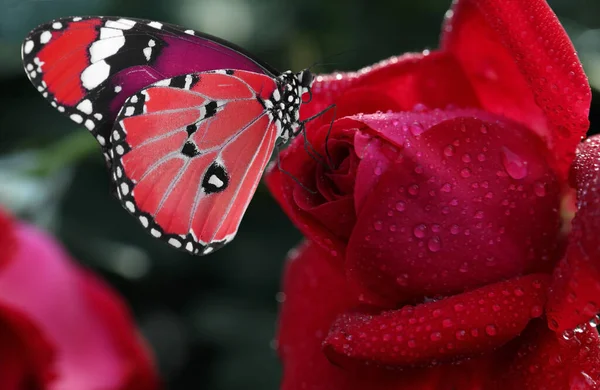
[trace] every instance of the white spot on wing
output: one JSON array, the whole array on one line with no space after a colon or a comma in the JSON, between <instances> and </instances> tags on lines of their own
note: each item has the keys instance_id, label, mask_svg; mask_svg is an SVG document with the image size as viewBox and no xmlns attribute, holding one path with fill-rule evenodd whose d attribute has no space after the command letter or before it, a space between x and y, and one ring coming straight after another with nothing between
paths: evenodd
<instances>
[{"instance_id":1,"label":"white spot on wing","mask_svg":"<svg viewBox=\"0 0 600 390\"><path fill-rule=\"evenodd\" d=\"M123 30L127 30L132 28L135 24L135 22L131 20L125 19L119 19L116 21L107 21L104 26L111 28L115 28Z\"/></svg>"},{"instance_id":2,"label":"white spot on wing","mask_svg":"<svg viewBox=\"0 0 600 390\"><path fill-rule=\"evenodd\" d=\"M82 100L77 106L77 109L82 112L89 115L92 114L93 109L92 104L92 102L88 99L84 99L86 100Z\"/></svg>"},{"instance_id":3,"label":"white spot on wing","mask_svg":"<svg viewBox=\"0 0 600 390\"><path fill-rule=\"evenodd\" d=\"M169 244L177 248L180 248L182 244L181 243L180 241L174 238L170 238L168 241Z\"/></svg>"},{"instance_id":4,"label":"white spot on wing","mask_svg":"<svg viewBox=\"0 0 600 390\"><path fill-rule=\"evenodd\" d=\"M70 119L71 119L77 123L82 123L83 121L83 119L81 115L77 114L72 114L71 116L70 114Z\"/></svg>"},{"instance_id":5,"label":"white spot on wing","mask_svg":"<svg viewBox=\"0 0 600 390\"><path fill-rule=\"evenodd\" d=\"M211 175L211 176L208 181L208 183L213 185L218 188L220 188L223 186L224 182L221 180L215 175Z\"/></svg>"},{"instance_id":6,"label":"white spot on wing","mask_svg":"<svg viewBox=\"0 0 600 390\"><path fill-rule=\"evenodd\" d=\"M53 28L56 29L61 29L62 27L62 23L58 22L54 22L52 25Z\"/></svg>"},{"instance_id":7,"label":"white spot on wing","mask_svg":"<svg viewBox=\"0 0 600 390\"><path fill-rule=\"evenodd\" d=\"M114 132L113 130L112 138L113 140L118 141L120 138L119 132L116 129Z\"/></svg>"},{"instance_id":8,"label":"white spot on wing","mask_svg":"<svg viewBox=\"0 0 600 390\"><path fill-rule=\"evenodd\" d=\"M127 106L129 107L126 107L124 115L126 116L130 116L134 114L135 110L135 107L131 106Z\"/></svg>"},{"instance_id":9,"label":"white spot on wing","mask_svg":"<svg viewBox=\"0 0 600 390\"><path fill-rule=\"evenodd\" d=\"M150 61L152 50L152 48L150 47L146 47L143 49L143 53L147 61Z\"/></svg>"},{"instance_id":10,"label":"white spot on wing","mask_svg":"<svg viewBox=\"0 0 600 390\"><path fill-rule=\"evenodd\" d=\"M194 30L190 30L192 29L188 30L183 31L187 34L191 35L195 35L195 34Z\"/></svg>"},{"instance_id":11,"label":"white spot on wing","mask_svg":"<svg viewBox=\"0 0 600 390\"><path fill-rule=\"evenodd\" d=\"M137 103L138 101L138 97L137 95L133 95L130 99L130 102L133 103Z\"/></svg>"},{"instance_id":12,"label":"white spot on wing","mask_svg":"<svg viewBox=\"0 0 600 390\"><path fill-rule=\"evenodd\" d=\"M171 79L164 79L159 81L154 84L156 86L169 86L171 82Z\"/></svg>"},{"instance_id":13,"label":"white spot on wing","mask_svg":"<svg viewBox=\"0 0 600 390\"><path fill-rule=\"evenodd\" d=\"M99 135L97 135L96 138L100 144L100 145L105 146L106 142L105 143L105 138L103 136Z\"/></svg>"},{"instance_id":14,"label":"white spot on wing","mask_svg":"<svg viewBox=\"0 0 600 390\"><path fill-rule=\"evenodd\" d=\"M40 42L41 44L45 44L49 42L52 37L52 33L49 31L44 31L40 36Z\"/></svg>"},{"instance_id":15,"label":"white spot on wing","mask_svg":"<svg viewBox=\"0 0 600 390\"><path fill-rule=\"evenodd\" d=\"M130 211L133 212L135 211L135 207L133 203L130 201L126 201L125 204L126 208Z\"/></svg>"},{"instance_id":16,"label":"white spot on wing","mask_svg":"<svg viewBox=\"0 0 600 390\"><path fill-rule=\"evenodd\" d=\"M94 129L95 125L93 121L89 119L88 118L85 122L85 125L87 129L91 131L92 130ZM102 141L101 143L103 145L104 145Z\"/></svg>"},{"instance_id":17,"label":"white spot on wing","mask_svg":"<svg viewBox=\"0 0 600 390\"><path fill-rule=\"evenodd\" d=\"M120 187L123 195L127 195L129 192L129 185L128 187L127 183L121 183Z\"/></svg>"},{"instance_id":18,"label":"white spot on wing","mask_svg":"<svg viewBox=\"0 0 600 390\"><path fill-rule=\"evenodd\" d=\"M149 21L148 26L158 29L161 29L163 25L162 24L162 23L157 22L153 21L151 22L150 23Z\"/></svg>"},{"instance_id":19,"label":"white spot on wing","mask_svg":"<svg viewBox=\"0 0 600 390\"><path fill-rule=\"evenodd\" d=\"M193 251L194 247L193 249L193 244L190 242L189 241L186 245L186 250L191 251L189 252Z\"/></svg>"},{"instance_id":20,"label":"white spot on wing","mask_svg":"<svg viewBox=\"0 0 600 390\"><path fill-rule=\"evenodd\" d=\"M117 93L119 93L122 89L123 88L119 85L118 85L114 87L114 91Z\"/></svg>"},{"instance_id":21,"label":"white spot on wing","mask_svg":"<svg viewBox=\"0 0 600 390\"><path fill-rule=\"evenodd\" d=\"M34 42L30 40L26 41L23 47L23 50L25 54L29 54L33 49L34 47Z\"/></svg>"},{"instance_id":22,"label":"white spot on wing","mask_svg":"<svg viewBox=\"0 0 600 390\"><path fill-rule=\"evenodd\" d=\"M75 22L82 20L82 18L80 17L74 17L72 20Z\"/></svg>"},{"instance_id":23,"label":"white spot on wing","mask_svg":"<svg viewBox=\"0 0 600 390\"><path fill-rule=\"evenodd\" d=\"M90 61L92 64L99 61L111 56L117 53L121 47L123 47L125 43L125 38L120 30L109 29L103 28L101 31L101 38L102 38L102 31L117 31L121 35L115 35L107 39L102 39L97 40L93 42L89 49L90 55Z\"/></svg>"},{"instance_id":24,"label":"white spot on wing","mask_svg":"<svg viewBox=\"0 0 600 390\"><path fill-rule=\"evenodd\" d=\"M116 152L120 155L122 155L124 153L124 149L122 145L117 145L115 149L116 149Z\"/></svg>"},{"instance_id":25,"label":"white spot on wing","mask_svg":"<svg viewBox=\"0 0 600 390\"><path fill-rule=\"evenodd\" d=\"M82 72L81 77L82 84L86 89L90 90L95 88L107 79L110 73L110 67L107 63L103 60L93 64L89 66Z\"/></svg>"},{"instance_id":26,"label":"white spot on wing","mask_svg":"<svg viewBox=\"0 0 600 390\"><path fill-rule=\"evenodd\" d=\"M155 237L160 237L162 235L161 232L153 228L153 230L152 228L150 232L152 233L151 234Z\"/></svg>"},{"instance_id":27,"label":"white spot on wing","mask_svg":"<svg viewBox=\"0 0 600 390\"><path fill-rule=\"evenodd\" d=\"M139 219L142 225L147 228L149 224L149 222L147 218L148 217L142 216L140 216Z\"/></svg>"}]
</instances>

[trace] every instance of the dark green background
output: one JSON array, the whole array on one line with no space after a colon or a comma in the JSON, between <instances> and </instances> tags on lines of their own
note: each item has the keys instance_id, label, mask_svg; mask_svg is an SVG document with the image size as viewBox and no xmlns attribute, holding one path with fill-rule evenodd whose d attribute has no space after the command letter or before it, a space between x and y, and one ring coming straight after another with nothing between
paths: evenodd
<instances>
[{"instance_id":1,"label":"dark green background","mask_svg":"<svg viewBox=\"0 0 600 390\"><path fill-rule=\"evenodd\" d=\"M400 1L359 0L339 2L316 0L291 1L271 0L120 0L0 0L0 204L56 234L78 261L94 269L119 290L133 309L141 328L155 351L161 372L171 389L277 389L281 370L271 345L275 329L277 305L276 298L285 255L301 238L262 185L253 200L234 242L211 256L202 258L185 255L149 237L109 195L103 160L91 136L52 109L31 86L20 67L19 44L28 31L37 25L56 17L94 14L138 17L170 22L214 34L243 46L280 69L300 69L317 61L328 63L320 71L356 69L392 55L436 47L441 22L450 2L446 0ZM574 41L593 84L600 86L600 2L591 0L552 0L552 5ZM592 106L592 129L599 123L600 106Z\"/></svg>"}]
</instances>

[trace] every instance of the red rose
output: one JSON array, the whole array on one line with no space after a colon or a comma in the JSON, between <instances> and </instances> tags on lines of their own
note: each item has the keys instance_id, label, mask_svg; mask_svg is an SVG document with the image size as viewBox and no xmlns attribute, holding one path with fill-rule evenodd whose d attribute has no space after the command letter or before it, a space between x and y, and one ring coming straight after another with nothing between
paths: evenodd
<instances>
[{"instance_id":1,"label":"red rose","mask_svg":"<svg viewBox=\"0 0 600 390\"><path fill-rule=\"evenodd\" d=\"M354 73L317 76L312 101L301 113L305 119L335 102L338 118L330 128L327 114L307 126L308 146L300 136L281 155L281 170L273 166L266 179L272 193L309 242L296 251L286 273L278 343L285 368L283 389L492 389L498 387L526 389L595 388L600 385L600 342L593 326L600 302L599 246L593 234L600 228L598 187L600 140L581 145L574 165L575 152L588 127L590 88L570 41L545 1L464 0L456 2L447 15L440 50L393 58ZM572 190L577 190L578 206L571 233L566 211Z\"/></svg>"},{"instance_id":2,"label":"red rose","mask_svg":"<svg viewBox=\"0 0 600 390\"><path fill-rule=\"evenodd\" d=\"M5 390L46 389L69 390L153 390L159 388L159 381L148 350L135 328L128 310L116 294L96 277L73 263L67 254L46 234L31 226L15 221L0 211L0 252L3 256L0 271L0 387Z\"/></svg>"}]
</instances>

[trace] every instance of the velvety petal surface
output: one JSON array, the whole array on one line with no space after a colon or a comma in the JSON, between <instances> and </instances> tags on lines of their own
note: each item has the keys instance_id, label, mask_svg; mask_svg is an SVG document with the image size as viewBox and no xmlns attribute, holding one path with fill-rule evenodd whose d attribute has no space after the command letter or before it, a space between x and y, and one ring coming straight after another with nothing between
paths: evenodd
<instances>
[{"instance_id":1,"label":"velvety petal surface","mask_svg":"<svg viewBox=\"0 0 600 390\"><path fill-rule=\"evenodd\" d=\"M304 243L298 248L292 251L288 257L284 276L283 289L286 298L281 307L277 343L284 370L281 390L452 390L458 388L462 390L481 390L496 365L494 356L472 360L460 365L449 365L427 368L417 368L404 372L376 369L346 370L331 363L325 356L322 349L322 344L336 317L341 313L352 309L357 303L339 270L332 266L334 262L320 246L313 243Z\"/></svg>"},{"instance_id":2,"label":"velvety petal surface","mask_svg":"<svg viewBox=\"0 0 600 390\"><path fill-rule=\"evenodd\" d=\"M597 330L586 324L576 332L572 332L564 337L555 333L548 329L544 321L538 320L522 335L520 348L510 362L510 366L503 376L501 382L504 389L542 390L566 389L573 390L594 390L600 388L600 341Z\"/></svg>"},{"instance_id":3,"label":"velvety petal surface","mask_svg":"<svg viewBox=\"0 0 600 390\"><path fill-rule=\"evenodd\" d=\"M443 28L442 49L453 54L466 74L478 97L484 110L504 115L527 126L543 136L556 155L560 173L564 177L574 157L575 149L589 127L588 116L591 97L590 88L574 48L566 33L553 12L544 0L523 0L505 1L483 0L460 0L455 2Z\"/></svg>"},{"instance_id":4,"label":"velvety petal surface","mask_svg":"<svg viewBox=\"0 0 600 390\"><path fill-rule=\"evenodd\" d=\"M376 185L362 185L359 166L354 199L361 199L360 191L367 192L362 208L357 211L357 221L348 245L345 265L349 278L363 288L391 302L401 302L411 299L459 292L521 274L540 271L549 272L558 256L559 214L559 186L556 176L548 162L545 146L533 133L513 122L473 110L467 116L464 110L459 117L449 113L364 115L360 119L369 129L362 131L388 140L399 146L398 158L379 176Z\"/></svg>"},{"instance_id":5,"label":"velvety petal surface","mask_svg":"<svg viewBox=\"0 0 600 390\"><path fill-rule=\"evenodd\" d=\"M337 105L337 118L362 113L385 112L389 110L396 112L411 111L416 107L445 108L450 105L457 107L480 107L479 101L459 63L448 53L434 51L430 53L411 53L391 58L355 72L320 75L316 78L313 88L313 98L310 104L301 106L301 118L306 118L320 112L333 103ZM319 125L323 124L330 118L326 116L315 121Z\"/></svg>"},{"instance_id":6,"label":"velvety petal surface","mask_svg":"<svg viewBox=\"0 0 600 390\"><path fill-rule=\"evenodd\" d=\"M596 136L586 140L578 149L577 155L572 172L572 178L577 191L577 211L573 221L566 255L555 271L553 283L547 310L550 327L560 332L574 328L589 321L600 311L600 241L598 237L600 230L600 137Z\"/></svg>"},{"instance_id":7,"label":"velvety petal surface","mask_svg":"<svg viewBox=\"0 0 600 390\"><path fill-rule=\"evenodd\" d=\"M538 274L489 285L476 290L416 306L406 306L399 310L385 311L379 315L366 312L348 312L339 317L325 340L326 351L331 360L343 366L352 365L356 361L384 366L402 366L406 367L428 365L434 362L447 362L488 352L503 345L520 334L531 319L542 316L549 276Z\"/></svg>"}]
</instances>

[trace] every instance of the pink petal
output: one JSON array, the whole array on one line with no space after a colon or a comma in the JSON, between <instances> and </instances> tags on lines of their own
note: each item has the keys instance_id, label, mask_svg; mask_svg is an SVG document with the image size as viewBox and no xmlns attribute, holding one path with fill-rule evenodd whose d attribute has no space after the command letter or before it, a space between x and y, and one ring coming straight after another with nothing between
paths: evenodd
<instances>
[{"instance_id":1,"label":"pink petal","mask_svg":"<svg viewBox=\"0 0 600 390\"><path fill-rule=\"evenodd\" d=\"M21 225L16 228L16 236L19 243L18 248L12 260L0 273L0 304L11 307L25 316L42 332L45 337L56 348L55 365L57 377L47 389L71 390L92 389L122 389L130 369L127 365L121 353L122 346L115 343L113 332L119 331L111 327L103 321L104 314L98 313L98 307L92 306L85 292L90 286L82 286L81 271L70 260L67 254L47 235L30 226Z\"/></svg>"}]
</instances>

